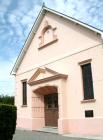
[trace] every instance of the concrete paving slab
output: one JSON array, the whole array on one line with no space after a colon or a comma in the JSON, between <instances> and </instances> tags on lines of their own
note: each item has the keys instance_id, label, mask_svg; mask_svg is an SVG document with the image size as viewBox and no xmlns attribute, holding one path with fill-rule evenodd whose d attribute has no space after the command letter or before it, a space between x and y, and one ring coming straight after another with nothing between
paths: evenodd
<instances>
[{"instance_id":1,"label":"concrete paving slab","mask_svg":"<svg viewBox=\"0 0 103 140\"><path fill-rule=\"evenodd\" d=\"M85 135L72 134L64 134L66 135L62 135L64 136L72 138L72 137L75 138L84 138L88 140L103 140L103 137L99 136L90 136L88 135L89 136Z\"/></svg>"},{"instance_id":2,"label":"concrete paving slab","mask_svg":"<svg viewBox=\"0 0 103 140\"><path fill-rule=\"evenodd\" d=\"M99 138L100 137L94 137L95 138L93 139L93 137L83 137L82 135L81 138L79 134L78 136L72 134L68 135L64 135L64 136L57 134L43 132L31 131L20 130L16 130L15 134L13 138L13 140L88 140L86 139L90 140L100 140L100 139ZM102 140L103 140L103 138L102 136Z\"/></svg>"}]
</instances>

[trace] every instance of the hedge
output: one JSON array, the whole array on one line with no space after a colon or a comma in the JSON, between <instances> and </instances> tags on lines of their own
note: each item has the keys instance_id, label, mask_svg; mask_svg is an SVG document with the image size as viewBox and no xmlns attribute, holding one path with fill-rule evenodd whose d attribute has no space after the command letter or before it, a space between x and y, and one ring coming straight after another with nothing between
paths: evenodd
<instances>
[{"instance_id":1,"label":"hedge","mask_svg":"<svg viewBox=\"0 0 103 140\"><path fill-rule=\"evenodd\" d=\"M17 111L17 110L16 106L3 104L0 104L0 140L12 140L13 134L15 133L16 125Z\"/></svg>"}]
</instances>

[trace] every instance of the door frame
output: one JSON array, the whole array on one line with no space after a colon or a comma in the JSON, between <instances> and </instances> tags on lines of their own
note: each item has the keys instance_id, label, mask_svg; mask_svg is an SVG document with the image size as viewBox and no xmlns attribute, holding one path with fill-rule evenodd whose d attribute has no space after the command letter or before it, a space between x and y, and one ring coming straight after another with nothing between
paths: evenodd
<instances>
[{"instance_id":1,"label":"door frame","mask_svg":"<svg viewBox=\"0 0 103 140\"><path fill-rule=\"evenodd\" d=\"M58 119L59 115L58 102L58 93L50 93L52 94L48 94L44 95L44 112L45 126L58 127Z\"/></svg>"}]
</instances>

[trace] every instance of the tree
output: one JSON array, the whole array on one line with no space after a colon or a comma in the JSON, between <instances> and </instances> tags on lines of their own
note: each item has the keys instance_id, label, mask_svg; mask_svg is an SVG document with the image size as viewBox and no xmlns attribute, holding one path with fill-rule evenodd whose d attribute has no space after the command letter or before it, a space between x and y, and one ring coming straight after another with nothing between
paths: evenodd
<instances>
[{"instance_id":1,"label":"tree","mask_svg":"<svg viewBox=\"0 0 103 140\"><path fill-rule=\"evenodd\" d=\"M0 104L5 104L14 105L14 96L9 96L7 95L3 96L5 95L0 95Z\"/></svg>"}]
</instances>

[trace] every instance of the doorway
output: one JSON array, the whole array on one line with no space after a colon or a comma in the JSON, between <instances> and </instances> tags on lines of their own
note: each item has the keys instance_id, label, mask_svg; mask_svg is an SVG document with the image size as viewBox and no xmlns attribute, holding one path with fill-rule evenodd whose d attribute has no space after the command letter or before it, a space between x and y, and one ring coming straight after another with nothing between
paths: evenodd
<instances>
[{"instance_id":1,"label":"doorway","mask_svg":"<svg viewBox=\"0 0 103 140\"><path fill-rule=\"evenodd\" d=\"M58 125L58 94L56 93L50 93L52 94L44 95L44 100L45 106L44 110L45 114L45 126L50 126L57 127Z\"/></svg>"}]
</instances>

